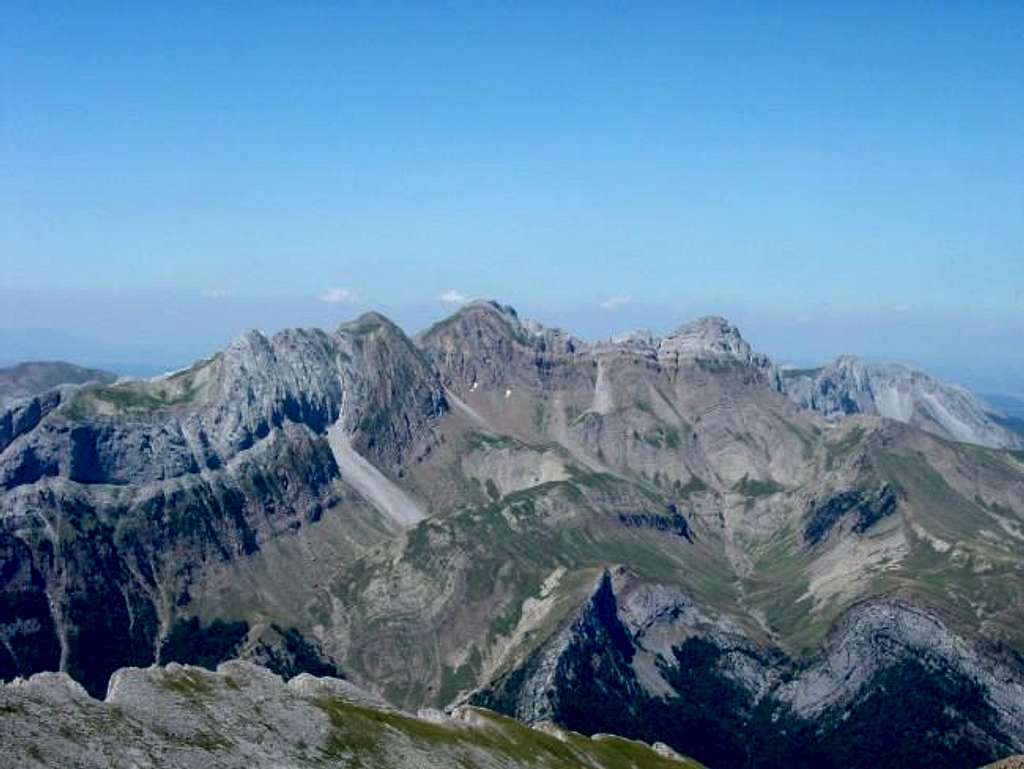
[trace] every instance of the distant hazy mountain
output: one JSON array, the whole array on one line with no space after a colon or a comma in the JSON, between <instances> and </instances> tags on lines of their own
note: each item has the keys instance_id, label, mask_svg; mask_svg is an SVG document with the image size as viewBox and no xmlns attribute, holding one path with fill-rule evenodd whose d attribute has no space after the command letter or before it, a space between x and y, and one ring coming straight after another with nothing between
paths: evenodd
<instances>
[{"instance_id":1,"label":"distant hazy mountain","mask_svg":"<svg viewBox=\"0 0 1024 769\"><path fill-rule=\"evenodd\" d=\"M33 396L62 384L79 384L89 382L111 383L117 379L117 375L106 371L78 366L70 363L58 361L36 361L20 363L14 366L0 369L0 409L19 399Z\"/></svg>"},{"instance_id":2,"label":"distant hazy mountain","mask_svg":"<svg viewBox=\"0 0 1024 769\"><path fill-rule=\"evenodd\" d=\"M957 418L944 422L936 405L924 426L949 431L972 412L926 384L876 377L851 364L839 372L853 380L827 409L812 391L808 401L838 421L792 403L776 366L720 317L694 320L662 338L639 333L596 344L523 320L509 307L477 301L412 339L381 315L369 314L331 331L297 328L268 337L251 331L211 358L161 378L49 390L0 415L0 678L61 669L97 697L119 697L120 668L183 662L211 666L230 657L248 658L288 678L303 672L344 678L408 710L472 703L535 724L663 742L715 769L916 769L976 767L1024 748L1024 453L936 437L910 418L935 401ZM232 700L228 680L173 680L181 721L156 697L171 736L192 735L213 753L251 744L263 720L238 718L210 739L206 725ZM383 756L402 737L379 719L331 743L341 756L378 743ZM85 748L115 749L98 715ZM60 714L101 713L75 696ZM448 739L414 722L403 728ZM37 708L36 722L58 717Z\"/></svg>"},{"instance_id":3,"label":"distant hazy mountain","mask_svg":"<svg viewBox=\"0 0 1024 769\"><path fill-rule=\"evenodd\" d=\"M805 370L782 370L783 391L800 407L819 412L832 421L853 414L872 414L914 425L942 437L998 448L1019 448L1024 445L1021 435L1012 429L1013 422L966 389L941 382L918 369L898 364L870 364L848 354L819 369Z\"/></svg>"},{"instance_id":4,"label":"distant hazy mountain","mask_svg":"<svg viewBox=\"0 0 1024 769\"><path fill-rule=\"evenodd\" d=\"M986 394L980 396L993 408L995 421L1004 427L1024 438L1024 396L1001 394Z\"/></svg>"}]
</instances>

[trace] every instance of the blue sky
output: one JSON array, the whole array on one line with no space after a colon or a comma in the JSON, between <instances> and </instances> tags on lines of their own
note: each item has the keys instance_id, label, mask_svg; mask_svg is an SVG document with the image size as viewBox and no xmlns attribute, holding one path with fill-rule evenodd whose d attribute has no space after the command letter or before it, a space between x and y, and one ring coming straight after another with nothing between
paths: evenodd
<instances>
[{"instance_id":1,"label":"blue sky","mask_svg":"<svg viewBox=\"0 0 1024 769\"><path fill-rule=\"evenodd\" d=\"M177 365L216 349L247 327L328 326L375 307L413 331L455 308L441 297L496 296L531 316L593 338L641 324L660 332L701 313L726 314L757 346L781 361L809 363L843 352L914 361L986 389L1024 389L1024 5L1019 2L709 3L323 3L4 3L0 41L0 301L0 360L56 356L129 369Z\"/></svg>"}]
</instances>

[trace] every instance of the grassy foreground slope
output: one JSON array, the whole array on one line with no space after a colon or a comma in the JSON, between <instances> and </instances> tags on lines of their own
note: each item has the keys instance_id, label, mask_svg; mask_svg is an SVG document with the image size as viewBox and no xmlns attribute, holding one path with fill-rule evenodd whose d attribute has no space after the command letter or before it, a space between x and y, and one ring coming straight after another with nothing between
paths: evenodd
<instances>
[{"instance_id":1,"label":"grassy foreground slope","mask_svg":"<svg viewBox=\"0 0 1024 769\"><path fill-rule=\"evenodd\" d=\"M0 752L7 767L159 767L169 769L192 767L329 767L509 769L696 769L701 765L634 741L608 736L586 737L554 727L547 729L530 728L481 708L460 708L450 716L432 710L416 716L402 712L340 680L301 675L288 682L249 662L228 662L214 672L183 666L123 669L114 675L105 701L94 700L63 674L43 674L0 687Z\"/></svg>"}]
</instances>

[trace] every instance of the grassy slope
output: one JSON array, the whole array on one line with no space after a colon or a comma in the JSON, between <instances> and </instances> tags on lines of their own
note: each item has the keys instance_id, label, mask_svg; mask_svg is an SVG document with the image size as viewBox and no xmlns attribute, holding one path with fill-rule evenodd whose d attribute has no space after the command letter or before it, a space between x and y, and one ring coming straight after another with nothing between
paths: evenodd
<instances>
[{"instance_id":1,"label":"grassy slope","mask_svg":"<svg viewBox=\"0 0 1024 769\"><path fill-rule=\"evenodd\" d=\"M493 647L510 639L522 619L525 602L542 598L542 585L555 570L564 570L546 619L519 641L515 657L521 658L555 631L564 617L584 599L602 568L626 563L644 580L681 585L706 606L730 605L737 598L735 580L721 554L721 542L714 532L696 521L694 544L671 531L624 527L618 511L645 512L653 517L665 515L665 501L651 490L612 476L576 470L572 480L545 484L506 496L498 501L429 519L410 530L400 543L380 547L337 574L327 598L355 612L350 622L354 641L347 664L368 681L391 676L388 696L399 702L446 704L461 690L473 688ZM441 686L433 688L422 670L438 663L444 668ZM475 648L460 667L447 662L463 643ZM387 648L397 647L396 655L422 664L382 664ZM388 611L368 611L383 590L393 597Z\"/></svg>"},{"instance_id":2,"label":"grassy slope","mask_svg":"<svg viewBox=\"0 0 1024 769\"><path fill-rule=\"evenodd\" d=\"M27 766L64 767L73 754L76 767L135 766L144 755L143 764L169 769L204 765L226 767L258 766L331 767L462 769L700 769L698 762L662 756L643 743L612 737L591 738L562 730L552 733L530 728L510 719L479 708L466 709L457 720L440 717L428 720L370 705L358 698L343 698L319 681L303 695L251 667L231 663L215 673L195 668L132 670L121 683L122 698L110 703L79 699L53 710L53 697L67 697L56 682L44 690L0 688L0 742L7 757Z\"/></svg>"},{"instance_id":3,"label":"grassy slope","mask_svg":"<svg viewBox=\"0 0 1024 769\"><path fill-rule=\"evenodd\" d=\"M645 744L612 736L604 736L594 739L572 732L560 732L558 736L526 727L512 719L482 709L472 709L478 720L474 728L423 721L404 714L370 709L335 699L320 699L315 702L329 717L332 729L325 751L330 759L370 759L376 762L386 762L397 733L405 738L414 746L435 756L447 756L454 765L466 767L488 766L499 761L514 766L533 766L554 769L578 769L585 766L600 769L678 769L700 767L696 761L671 759L657 754Z\"/></svg>"}]
</instances>

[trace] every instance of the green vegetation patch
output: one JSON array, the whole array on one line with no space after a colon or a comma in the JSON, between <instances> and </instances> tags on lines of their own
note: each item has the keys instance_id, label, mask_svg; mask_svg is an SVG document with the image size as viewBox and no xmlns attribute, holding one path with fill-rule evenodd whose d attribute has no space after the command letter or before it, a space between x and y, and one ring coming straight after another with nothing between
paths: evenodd
<instances>
[{"instance_id":1,"label":"green vegetation patch","mask_svg":"<svg viewBox=\"0 0 1024 769\"><path fill-rule=\"evenodd\" d=\"M700 768L696 762L678 762L659 755L645 745L625 739L615 738L593 740L578 734L569 733L564 740L488 711L476 710L482 724L472 726L440 724L417 719L401 713L372 710L331 698L320 698L313 701L328 717L331 727L330 736L322 749L326 758L345 760L347 766L369 769L385 758L394 746L404 744L416 749L450 757L452 766L471 768L486 762L504 765L545 767L549 769L579 769L584 766L599 769L661 769ZM490 756L481 756L483 750Z\"/></svg>"},{"instance_id":2,"label":"green vegetation patch","mask_svg":"<svg viewBox=\"0 0 1024 769\"><path fill-rule=\"evenodd\" d=\"M158 683L165 690L173 692L190 699L210 696L213 692L213 686L202 674L194 670L181 669L177 670L164 670L159 674Z\"/></svg>"},{"instance_id":3,"label":"green vegetation patch","mask_svg":"<svg viewBox=\"0 0 1024 769\"><path fill-rule=\"evenodd\" d=\"M230 750L234 745L233 741L221 735L210 732L205 732L201 731L183 738L182 742L192 747L211 752Z\"/></svg>"},{"instance_id":4,"label":"green vegetation patch","mask_svg":"<svg viewBox=\"0 0 1024 769\"><path fill-rule=\"evenodd\" d=\"M747 474L733 486L733 491L748 497L759 497L770 496L785 491L785 487L777 483L770 479L766 480L750 479Z\"/></svg>"},{"instance_id":5,"label":"green vegetation patch","mask_svg":"<svg viewBox=\"0 0 1024 769\"><path fill-rule=\"evenodd\" d=\"M855 426L848 431L844 436L837 441L826 446L826 451L825 464L826 470L831 470L839 463L845 459L857 449L865 437L865 429L859 426Z\"/></svg>"},{"instance_id":6,"label":"green vegetation patch","mask_svg":"<svg viewBox=\"0 0 1024 769\"><path fill-rule=\"evenodd\" d=\"M691 494L699 493L709 491L710 487L700 478L696 476L692 476L685 485L676 480L673 484L673 491L677 494L684 496Z\"/></svg>"},{"instance_id":7,"label":"green vegetation patch","mask_svg":"<svg viewBox=\"0 0 1024 769\"><path fill-rule=\"evenodd\" d=\"M681 437L679 429L673 426L667 425L658 425L652 433L635 433L636 437L646 443L658 449L665 449L678 450L681 445Z\"/></svg>"}]
</instances>

